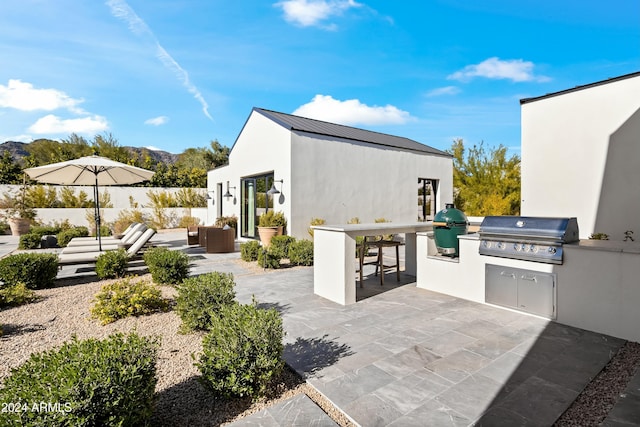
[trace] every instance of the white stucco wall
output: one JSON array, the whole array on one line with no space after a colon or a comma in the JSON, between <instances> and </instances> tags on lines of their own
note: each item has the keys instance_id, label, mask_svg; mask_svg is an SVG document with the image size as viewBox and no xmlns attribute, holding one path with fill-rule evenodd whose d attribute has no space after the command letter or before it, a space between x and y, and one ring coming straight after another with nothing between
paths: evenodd
<instances>
[{"instance_id":1,"label":"white stucco wall","mask_svg":"<svg viewBox=\"0 0 640 427\"><path fill-rule=\"evenodd\" d=\"M606 233L614 240L623 240L625 230L635 230L636 237L640 237L640 99L640 74L631 77L524 103L521 110L522 130L522 215L533 216L546 216L577 217L582 239L595 232Z\"/></svg>"},{"instance_id":2,"label":"white stucco wall","mask_svg":"<svg viewBox=\"0 0 640 427\"><path fill-rule=\"evenodd\" d=\"M326 223L344 223L353 217L359 217L362 222L372 222L376 218L383 217L394 222L416 222L418 178L431 178L440 180L437 204L438 209L453 200L452 161L451 157L424 155L399 149L377 148L369 144L304 133L291 132L254 110L243 128L230 154L229 165L208 172L208 190L215 192L214 199L208 205L207 223L214 223L218 210L217 205L220 201L217 184L222 182L222 193L226 192L226 182L235 187L235 198L228 199L222 198L223 216L234 214L241 219L240 178L273 172L275 180L285 180L275 186L282 192L275 197L274 209L285 213L288 223L288 234L298 238L309 238L308 229L310 220L315 217L325 219Z\"/></svg>"},{"instance_id":3,"label":"white stucco wall","mask_svg":"<svg viewBox=\"0 0 640 427\"><path fill-rule=\"evenodd\" d=\"M214 191L214 197L208 205L208 224L215 222L218 210L217 205L220 201L220 196L217 189L217 183L223 183L222 192L226 192L228 180L230 186L236 188L230 192L236 196L229 199L222 197L222 210L223 216L236 215L240 221L241 200L240 183L241 178L258 175L267 174L273 172L275 180L285 180L282 184L275 184L282 194L276 196L274 206L275 210L284 212L286 219L291 217L290 205L291 163L290 132L257 112L253 111L245 126L238 137L229 157L229 165L214 169L208 172L208 191Z\"/></svg>"},{"instance_id":4,"label":"white stucco wall","mask_svg":"<svg viewBox=\"0 0 640 427\"><path fill-rule=\"evenodd\" d=\"M627 242L583 240L578 243L564 245L564 264L558 265L533 262L479 255L479 239L477 233L460 237L460 258L448 261L445 257L429 256L436 254L435 245L428 233L417 233L417 287L481 303L485 303L485 269L487 264L556 274L556 322L633 341L640 341L640 311L638 307L640 292L638 281L640 274L640 244Z\"/></svg>"},{"instance_id":5,"label":"white stucco wall","mask_svg":"<svg viewBox=\"0 0 640 427\"><path fill-rule=\"evenodd\" d=\"M306 235L311 218L322 218L329 224L343 224L353 217L358 217L362 223L372 223L377 218L385 218L393 222L416 222L418 178L431 178L439 180L436 211L453 201L452 162L451 157L428 155L387 147L378 147L359 142L294 132L292 140L292 199L296 200L292 208L292 234Z\"/></svg>"},{"instance_id":6,"label":"white stucco wall","mask_svg":"<svg viewBox=\"0 0 640 427\"><path fill-rule=\"evenodd\" d=\"M121 211L136 208L152 217L153 215L150 201L148 196L149 192L160 193L167 192L175 195L182 189L178 188L141 187L99 186L99 192L102 198L107 193L110 201L112 208L101 208L103 223L108 223L116 220ZM71 224L79 226L88 226L87 214L93 212L93 208L38 208L36 220L44 224L49 224L67 219ZM200 219L202 225L207 221L207 208L202 208L167 208L165 212L177 221L180 217L189 215ZM86 193L88 201L93 201L93 186L72 186L75 196L82 192ZM0 195L13 194L21 190L22 185L0 185ZM45 188L55 188L60 200L60 192L63 186L54 186L44 185ZM206 190L199 188L193 190L204 194Z\"/></svg>"}]
</instances>

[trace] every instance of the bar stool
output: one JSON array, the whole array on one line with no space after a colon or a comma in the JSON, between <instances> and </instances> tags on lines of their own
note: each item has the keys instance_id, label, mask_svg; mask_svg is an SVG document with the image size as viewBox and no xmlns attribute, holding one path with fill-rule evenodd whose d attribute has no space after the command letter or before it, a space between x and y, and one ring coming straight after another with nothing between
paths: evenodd
<instances>
[{"instance_id":1,"label":"bar stool","mask_svg":"<svg viewBox=\"0 0 640 427\"><path fill-rule=\"evenodd\" d=\"M400 242L390 239L383 239L378 236L365 236L363 241L357 245L359 261L359 275L360 287L363 288L363 269L364 265L376 265L375 274L377 276L380 269L380 283L382 287L384 284L384 274L385 268L396 268L396 276L398 283L400 280L400 275L399 250ZM383 258L383 247L395 247L396 259L396 263L393 265L385 265ZM376 260L367 262L364 260L367 254L369 247L377 247L377 256Z\"/></svg>"}]
</instances>

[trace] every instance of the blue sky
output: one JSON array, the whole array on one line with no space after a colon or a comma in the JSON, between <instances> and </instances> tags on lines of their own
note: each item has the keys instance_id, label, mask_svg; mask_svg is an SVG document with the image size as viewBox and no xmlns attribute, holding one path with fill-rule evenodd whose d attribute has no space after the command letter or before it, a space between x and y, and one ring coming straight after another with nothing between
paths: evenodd
<instances>
[{"instance_id":1,"label":"blue sky","mask_svg":"<svg viewBox=\"0 0 640 427\"><path fill-rule=\"evenodd\" d=\"M39 138L62 139L74 132L89 138L109 131L123 145L153 147L179 154L188 147L207 147L213 139L231 147L254 106L406 137L440 149L449 149L454 138L463 138L467 144L505 145L518 154L520 145L520 100L640 70L640 0L399 0L289 0L275 1L253 0L90 0L14 0L0 2L0 140L32 141Z\"/></svg>"}]
</instances>

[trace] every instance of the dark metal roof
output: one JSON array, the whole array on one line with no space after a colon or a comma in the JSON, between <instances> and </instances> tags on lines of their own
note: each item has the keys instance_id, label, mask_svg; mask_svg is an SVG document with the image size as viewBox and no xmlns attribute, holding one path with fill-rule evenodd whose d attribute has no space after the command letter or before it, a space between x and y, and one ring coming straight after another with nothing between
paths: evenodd
<instances>
[{"instance_id":1,"label":"dark metal roof","mask_svg":"<svg viewBox=\"0 0 640 427\"><path fill-rule=\"evenodd\" d=\"M602 85L626 79L640 76L640 71L632 73L592 83L578 86L560 91L546 94L541 96L521 99L520 102L521 105L527 103L532 102L543 99L557 96L581 90Z\"/></svg>"},{"instance_id":2,"label":"dark metal roof","mask_svg":"<svg viewBox=\"0 0 640 427\"><path fill-rule=\"evenodd\" d=\"M255 107L252 109L291 131L298 131L315 134L335 137L362 142L375 145L398 148L416 152L441 156L452 157L449 153L433 148L410 139L356 128L288 114L267 110Z\"/></svg>"}]
</instances>

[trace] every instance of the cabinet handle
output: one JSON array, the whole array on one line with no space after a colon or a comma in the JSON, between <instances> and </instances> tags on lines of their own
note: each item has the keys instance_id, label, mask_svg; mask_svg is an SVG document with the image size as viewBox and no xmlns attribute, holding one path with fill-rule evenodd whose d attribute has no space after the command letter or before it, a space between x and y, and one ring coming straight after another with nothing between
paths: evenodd
<instances>
[{"instance_id":1,"label":"cabinet handle","mask_svg":"<svg viewBox=\"0 0 640 427\"><path fill-rule=\"evenodd\" d=\"M529 281L532 281L537 283L537 279L536 276L530 277L525 276L521 276L521 279Z\"/></svg>"},{"instance_id":2,"label":"cabinet handle","mask_svg":"<svg viewBox=\"0 0 640 427\"><path fill-rule=\"evenodd\" d=\"M502 276L510 277L515 279L516 277L514 273L508 273L503 271L499 274Z\"/></svg>"}]
</instances>

